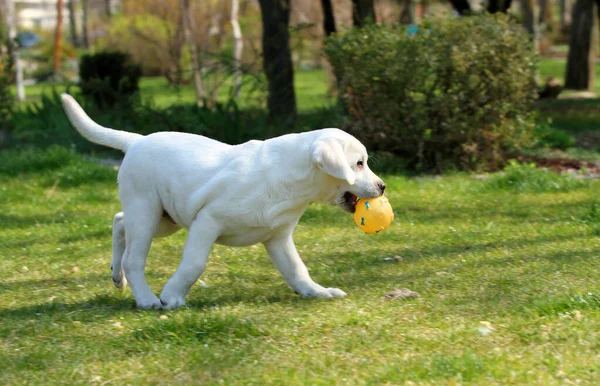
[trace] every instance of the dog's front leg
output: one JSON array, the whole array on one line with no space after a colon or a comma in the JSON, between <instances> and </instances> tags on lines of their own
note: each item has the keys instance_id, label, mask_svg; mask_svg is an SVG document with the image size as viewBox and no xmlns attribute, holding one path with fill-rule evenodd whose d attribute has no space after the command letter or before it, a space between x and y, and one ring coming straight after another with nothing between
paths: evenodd
<instances>
[{"instance_id":1,"label":"dog's front leg","mask_svg":"<svg viewBox=\"0 0 600 386\"><path fill-rule=\"evenodd\" d=\"M291 230L264 243L271 259L274 263L285 279L288 285L296 292L304 297L312 297L327 298L342 297L347 296L345 292L336 288L326 288L314 282L311 278L306 267L300 257L294 245Z\"/></svg>"},{"instance_id":2,"label":"dog's front leg","mask_svg":"<svg viewBox=\"0 0 600 386\"><path fill-rule=\"evenodd\" d=\"M160 296L160 301L165 309L172 309L185 305L185 298L191 287L195 283L204 272L211 248L218 236L218 227L211 217L199 215L190 226L181 262L175 273L166 284Z\"/></svg>"}]
</instances>

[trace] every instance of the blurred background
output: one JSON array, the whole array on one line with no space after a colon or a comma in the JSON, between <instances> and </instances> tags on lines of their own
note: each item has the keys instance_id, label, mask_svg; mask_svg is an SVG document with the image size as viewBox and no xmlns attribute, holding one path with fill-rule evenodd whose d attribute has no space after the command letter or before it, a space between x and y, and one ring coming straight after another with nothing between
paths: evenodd
<instances>
[{"instance_id":1,"label":"blurred background","mask_svg":"<svg viewBox=\"0 0 600 386\"><path fill-rule=\"evenodd\" d=\"M100 123L145 133L163 130L189 131L233 143L296 131L336 126L352 132L390 162L390 168L440 171L450 168L491 170L504 166L509 157L597 160L599 117L596 99L598 7L592 0L492 0L488 2L413 0L134 0L6 0L1 3L3 94L4 106L0 108L1 131L0 142L4 147L66 145L85 151L102 151L80 140L63 118L56 94L68 90L82 101ZM438 98L425 103L422 96L445 94L456 98ZM428 70L411 78L418 84L409 86L408 72ZM480 98L494 100L493 105L479 106ZM435 78L449 86L437 89ZM412 152L399 143L422 149ZM473 65L460 69L465 60ZM489 125L491 135L481 133ZM486 137L503 137L486 142Z\"/></svg>"}]
</instances>

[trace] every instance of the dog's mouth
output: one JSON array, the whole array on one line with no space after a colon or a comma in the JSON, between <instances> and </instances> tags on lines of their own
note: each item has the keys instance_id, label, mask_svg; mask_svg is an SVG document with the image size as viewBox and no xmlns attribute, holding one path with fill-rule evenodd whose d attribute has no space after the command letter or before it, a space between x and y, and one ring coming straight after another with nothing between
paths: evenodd
<instances>
[{"instance_id":1,"label":"dog's mouth","mask_svg":"<svg viewBox=\"0 0 600 386\"><path fill-rule=\"evenodd\" d=\"M344 194L338 202L338 205L341 209L350 213L354 213L356 210L356 205L358 200L357 196L349 192L345 192Z\"/></svg>"}]
</instances>

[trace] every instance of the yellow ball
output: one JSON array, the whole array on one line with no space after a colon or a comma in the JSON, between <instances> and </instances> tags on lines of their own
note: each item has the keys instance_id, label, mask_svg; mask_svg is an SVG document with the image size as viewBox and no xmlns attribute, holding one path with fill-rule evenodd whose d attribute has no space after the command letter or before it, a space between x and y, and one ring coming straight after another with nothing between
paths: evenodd
<instances>
[{"instance_id":1,"label":"yellow ball","mask_svg":"<svg viewBox=\"0 0 600 386\"><path fill-rule=\"evenodd\" d=\"M367 199L360 198L356 205L356 210L354 214L354 221L359 228L368 234L373 234L381 232L387 229L394 219L394 213L388 199L383 196Z\"/></svg>"}]
</instances>

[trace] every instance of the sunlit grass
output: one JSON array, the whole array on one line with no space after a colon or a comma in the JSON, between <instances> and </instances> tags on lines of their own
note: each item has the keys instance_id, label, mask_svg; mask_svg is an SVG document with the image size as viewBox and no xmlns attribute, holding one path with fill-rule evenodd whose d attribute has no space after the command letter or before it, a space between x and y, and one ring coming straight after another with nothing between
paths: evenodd
<instances>
[{"instance_id":1,"label":"sunlit grass","mask_svg":"<svg viewBox=\"0 0 600 386\"><path fill-rule=\"evenodd\" d=\"M0 168L0 291L0 384L114 383L119 384L398 384L407 381L426 384L563 384L569 382L595 383L598 378L600 337L600 287L598 217L600 182L593 181L554 193L553 189L488 189L486 181L460 174L438 178L387 176L388 194L397 216L389 230L375 237L365 236L354 225L350 216L335 208L313 204L302 219L295 234L297 246L317 282L342 288L350 295L345 299L329 301L301 299L287 287L260 245L246 248L215 247L203 279L209 286L192 288L187 308L171 312L135 310L130 289L120 294L109 281L111 216L119 210L114 171L103 170L73 154L47 154L47 163L20 159L25 170L14 176ZM158 293L178 264L186 232L154 242L146 270L152 287ZM382 296L395 288L408 288L421 294L418 299L387 301ZM384 260L395 255L403 257L400 263Z\"/></svg>"}]
</instances>

